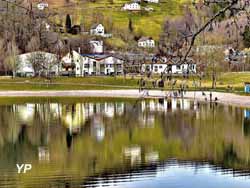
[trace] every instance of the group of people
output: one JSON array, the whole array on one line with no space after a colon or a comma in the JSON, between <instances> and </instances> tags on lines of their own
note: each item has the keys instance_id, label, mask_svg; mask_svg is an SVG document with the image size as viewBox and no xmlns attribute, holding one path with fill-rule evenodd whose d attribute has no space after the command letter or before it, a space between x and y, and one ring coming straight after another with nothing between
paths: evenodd
<instances>
[{"instance_id":1,"label":"group of people","mask_svg":"<svg viewBox=\"0 0 250 188\"><path fill-rule=\"evenodd\" d=\"M179 89L175 91L166 93L166 97L170 97L170 98L174 97L175 98L179 97L183 98L186 93L187 89L188 89L188 85L185 83L181 83ZM146 82L142 77L139 81L138 79L139 93L143 92L143 96L149 96L149 92L147 88L146 87ZM160 88L163 92L164 86L165 88L165 83L163 78L161 78L161 79L157 81L158 80L153 80L152 83L152 88ZM211 102L215 101L216 103L218 100L218 98L216 96L213 101L213 94L211 91L209 94L209 101ZM205 96L205 101L207 101L208 100L205 92L202 92L202 95ZM177 84L175 83L174 83L175 85Z\"/></svg>"},{"instance_id":2,"label":"group of people","mask_svg":"<svg viewBox=\"0 0 250 188\"><path fill-rule=\"evenodd\" d=\"M211 91L209 94L209 101L212 102L213 102L213 94ZM202 92L202 96L205 96L205 101L207 101L206 93L204 92ZM217 102L218 101L218 97L215 97L214 100L214 102Z\"/></svg>"}]
</instances>

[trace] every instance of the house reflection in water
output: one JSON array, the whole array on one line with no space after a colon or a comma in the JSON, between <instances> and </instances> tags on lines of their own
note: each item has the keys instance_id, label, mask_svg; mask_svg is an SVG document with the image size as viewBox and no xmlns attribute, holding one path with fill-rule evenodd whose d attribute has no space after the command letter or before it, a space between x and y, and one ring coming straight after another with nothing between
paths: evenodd
<instances>
[{"instance_id":1,"label":"house reflection in water","mask_svg":"<svg viewBox=\"0 0 250 188\"><path fill-rule=\"evenodd\" d=\"M244 112L244 120L243 124L244 134L245 136L249 136L250 134L250 109L245 109Z\"/></svg>"},{"instance_id":2,"label":"house reflection in water","mask_svg":"<svg viewBox=\"0 0 250 188\"><path fill-rule=\"evenodd\" d=\"M106 116L111 118L114 117L114 112L115 114L114 109L114 104L112 103L105 103L105 106L104 111Z\"/></svg>"},{"instance_id":3,"label":"house reflection in water","mask_svg":"<svg viewBox=\"0 0 250 188\"><path fill-rule=\"evenodd\" d=\"M197 104L194 103L198 103L195 101L193 102L187 99L174 99L170 100L164 99L157 99L159 100L142 101L141 103L141 107L142 111L144 111L148 110L152 112L159 111L164 112L171 111L175 111L179 109L184 110L190 110L191 108L191 107L195 110L197 110Z\"/></svg>"},{"instance_id":4,"label":"house reflection in water","mask_svg":"<svg viewBox=\"0 0 250 188\"><path fill-rule=\"evenodd\" d=\"M20 120L23 124L27 124L27 125L31 123L33 120L35 112L35 104L25 104L23 105L17 105L16 108L16 112L19 114Z\"/></svg>"},{"instance_id":5,"label":"house reflection in water","mask_svg":"<svg viewBox=\"0 0 250 188\"><path fill-rule=\"evenodd\" d=\"M50 155L48 147L39 147L38 150L38 155L39 161L44 162L49 162L50 160Z\"/></svg>"},{"instance_id":6,"label":"house reflection in water","mask_svg":"<svg viewBox=\"0 0 250 188\"><path fill-rule=\"evenodd\" d=\"M153 152L146 153L145 156L145 162L148 164L153 164L158 162L159 160L159 153L155 151L151 151Z\"/></svg>"},{"instance_id":7,"label":"house reflection in water","mask_svg":"<svg viewBox=\"0 0 250 188\"><path fill-rule=\"evenodd\" d=\"M91 133L95 138L98 142L104 141L103 140L105 136L105 128L103 120L101 116L95 116L93 119L91 129Z\"/></svg>"},{"instance_id":8,"label":"house reflection in water","mask_svg":"<svg viewBox=\"0 0 250 188\"><path fill-rule=\"evenodd\" d=\"M140 164L141 162L141 147L137 146L134 146L130 147L126 147L124 150L124 155L126 160L130 161L131 166L135 164Z\"/></svg>"},{"instance_id":9,"label":"house reflection in water","mask_svg":"<svg viewBox=\"0 0 250 188\"><path fill-rule=\"evenodd\" d=\"M69 129L69 133L72 134L76 134L80 132L81 130L81 126L83 126L85 122L86 118L85 117L85 112L84 105L80 103L76 103L78 104L67 105L63 105L62 108L62 114L63 124Z\"/></svg>"},{"instance_id":10,"label":"house reflection in water","mask_svg":"<svg viewBox=\"0 0 250 188\"><path fill-rule=\"evenodd\" d=\"M154 127L155 119L155 114L149 113L145 113L140 116L139 117L142 129L143 128L152 128Z\"/></svg>"}]
</instances>

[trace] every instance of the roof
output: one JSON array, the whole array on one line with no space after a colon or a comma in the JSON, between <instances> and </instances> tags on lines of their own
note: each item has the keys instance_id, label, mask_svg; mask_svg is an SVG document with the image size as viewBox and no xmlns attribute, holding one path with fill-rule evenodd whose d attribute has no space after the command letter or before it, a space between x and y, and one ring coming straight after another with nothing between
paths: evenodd
<instances>
[{"instance_id":1,"label":"roof","mask_svg":"<svg viewBox=\"0 0 250 188\"><path fill-rule=\"evenodd\" d=\"M114 55L112 54L81 54L81 56L86 57L88 57L94 59L98 61L111 57L112 57L122 60L122 58Z\"/></svg>"},{"instance_id":2,"label":"roof","mask_svg":"<svg viewBox=\"0 0 250 188\"><path fill-rule=\"evenodd\" d=\"M141 37L138 41L138 42L142 42L148 40L153 40L152 37Z\"/></svg>"},{"instance_id":3,"label":"roof","mask_svg":"<svg viewBox=\"0 0 250 188\"><path fill-rule=\"evenodd\" d=\"M124 3L128 5L132 4L136 4L141 5L139 3L134 1L135 2L132 2ZM139 1L140 3L140 0Z\"/></svg>"},{"instance_id":4,"label":"roof","mask_svg":"<svg viewBox=\"0 0 250 188\"><path fill-rule=\"evenodd\" d=\"M186 63L179 62L179 58L173 57L175 58L168 58L164 59L164 57L153 57L151 61L145 61L144 65L145 64L161 64L174 65L189 64L187 63L192 64L196 64L192 59L188 59Z\"/></svg>"},{"instance_id":5,"label":"roof","mask_svg":"<svg viewBox=\"0 0 250 188\"><path fill-rule=\"evenodd\" d=\"M39 54L48 55L56 57L56 54L51 53L43 51L31 51L33 52L22 53L24 54L19 54L19 56L29 56L33 54Z\"/></svg>"},{"instance_id":6,"label":"roof","mask_svg":"<svg viewBox=\"0 0 250 188\"><path fill-rule=\"evenodd\" d=\"M99 24L93 24L91 27L91 29L96 29L98 25L103 25L101 24L97 23Z\"/></svg>"}]
</instances>

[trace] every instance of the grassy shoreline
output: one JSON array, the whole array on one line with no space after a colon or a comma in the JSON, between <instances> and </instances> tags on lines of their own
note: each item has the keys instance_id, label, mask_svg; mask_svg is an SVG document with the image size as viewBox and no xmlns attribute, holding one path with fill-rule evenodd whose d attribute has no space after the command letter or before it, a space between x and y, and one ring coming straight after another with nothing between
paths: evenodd
<instances>
[{"instance_id":1,"label":"grassy shoreline","mask_svg":"<svg viewBox=\"0 0 250 188\"><path fill-rule=\"evenodd\" d=\"M138 83L141 77L135 76L136 77L127 76L126 78L122 76L112 77L98 76L88 77L56 77L49 81L44 78L20 78L0 77L0 91L57 91L80 90L108 90L131 89L138 89L139 87ZM212 82L209 78L204 78L201 83L201 87L195 87L200 80L196 77L191 77L187 80L179 76L173 77L176 81L176 85L172 88L170 82L166 81L165 84L164 90L178 90L183 82L188 86L187 91L216 91L221 92L236 93L241 95L245 95L244 90L244 82L248 82L250 79L250 72L246 72L244 73L224 73L219 76L217 80L217 85L216 89L211 89ZM153 87L152 82L160 79L158 75L154 77L145 79L146 83L145 88L150 89L159 90L163 88ZM230 89L227 87L230 86Z\"/></svg>"}]
</instances>

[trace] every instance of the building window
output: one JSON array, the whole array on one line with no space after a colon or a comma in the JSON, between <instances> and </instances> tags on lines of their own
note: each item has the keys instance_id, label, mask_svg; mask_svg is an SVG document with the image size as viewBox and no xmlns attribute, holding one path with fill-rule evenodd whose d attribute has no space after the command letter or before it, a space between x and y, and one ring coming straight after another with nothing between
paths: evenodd
<instances>
[{"instance_id":1,"label":"building window","mask_svg":"<svg viewBox=\"0 0 250 188\"><path fill-rule=\"evenodd\" d=\"M84 68L89 68L89 64L84 64Z\"/></svg>"}]
</instances>

